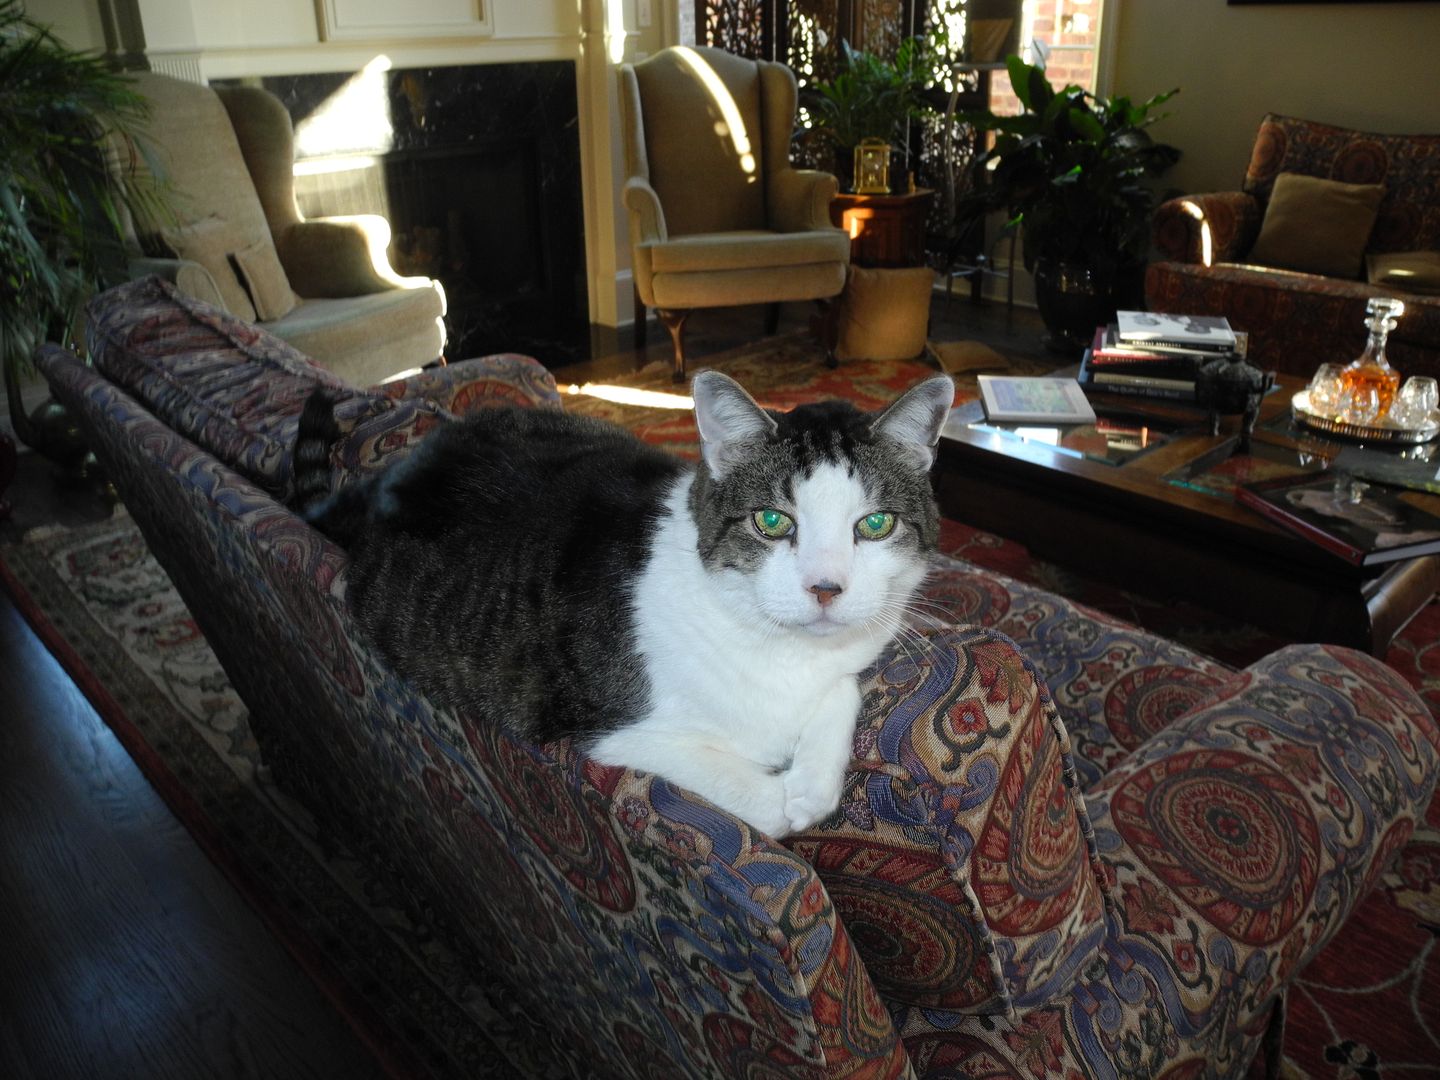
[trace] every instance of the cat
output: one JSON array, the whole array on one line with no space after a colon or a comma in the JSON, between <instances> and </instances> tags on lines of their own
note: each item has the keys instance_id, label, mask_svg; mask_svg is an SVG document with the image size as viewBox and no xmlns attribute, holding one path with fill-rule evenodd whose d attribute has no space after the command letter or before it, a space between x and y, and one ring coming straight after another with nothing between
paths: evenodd
<instances>
[{"instance_id":1,"label":"cat","mask_svg":"<svg viewBox=\"0 0 1440 1080\"><path fill-rule=\"evenodd\" d=\"M438 704L503 721L515 735L538 743L569 736L598 762L649 771L699 794L774 838L809 827L837 809L861 702L857 678L897 632L937 546L939 517L927 477L954 392L949 376L927 378L881 412L865 413L840 400L803 405L785 413L765 411L732 378L706 370L691 381L702 460L692 465L605 421L548 409L494 408L436 428L409 457L329 495L328 448L338 435L329 394L319 390L306 402L295 451L295 484L305 518L349 551L347 600L362 630L390 665Z\"/></svg>"}]
</instances>

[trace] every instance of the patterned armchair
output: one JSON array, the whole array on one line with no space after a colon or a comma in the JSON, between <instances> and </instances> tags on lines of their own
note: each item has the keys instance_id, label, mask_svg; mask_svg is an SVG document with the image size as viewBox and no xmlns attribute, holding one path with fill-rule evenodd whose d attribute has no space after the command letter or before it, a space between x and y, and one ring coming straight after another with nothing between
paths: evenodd
<instances>
[{"instance_id":1,"label":"patterned armchair","mask_svg":"<svg viewBox=\"0 0 1440 1080\"><path fill-rule=\"evenodd\" d=\"M1403 292L1362 282L1253 265L1245 261L1258 235L1275 178L1283 171L1359 184L1383 183L1386 189L1365 253L1440 251L1440 135L1399 136L1364 133L1273 114L1262 120L1241 191L1188 195L1161 204L1154 219L1154 241L1162 258L1146 271L1146 302L1150 310L1226 316L1236 329L1250 332L1250 358L1263 367L1308 376L1322 362L1349 362L1364 349L1364 303L1373 296L1397 296L1407 303L1407 312L1389 338L1388 358L1404 374L1440 375L1440 296Z\"/></svg>"},{"instance_id":2,"label":"patterned armchair","mask_svg":"<svg viewBox=\"0 0 1440 1080\"><path fill-rule=\"evenodd\" d=\"M1434 787L1440 732L1417 695L1378 661L1342 648L1295 645L1240 672L1038 590L949 559L938 564L925 600L953 624L916 627L867 673L852 766L839 813L819 827L777 843L689 793L650 775L592 764L567 743L535 746L512 740L491 718L440 712L387 668L357 633L344 604L346 556L284 507L294 415L310 386L333 378L275 339L151 280L103 295L92 307L94 369L60 348L42 352L41 369L85 430L249 708L255 735L279 782L367 856L384 861L459 954L506 985L543 1027L560 1074L629 1077L1070 1077L1239 1075L1281 1025L1286 984L1338 930L1413 828ZM376 392L349 388L333 464L342 480L379 466L453 409L501 400L559 407L550 376L524 357L477 360Z\"/></svg>"}]
</instances>

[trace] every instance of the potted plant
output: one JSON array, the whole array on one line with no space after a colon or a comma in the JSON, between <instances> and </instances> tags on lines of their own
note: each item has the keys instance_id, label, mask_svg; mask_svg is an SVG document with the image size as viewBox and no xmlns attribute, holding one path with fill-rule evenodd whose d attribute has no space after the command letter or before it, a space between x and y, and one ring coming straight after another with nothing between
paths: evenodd
<instances>
[{"instance_id":1,"label":"potted plant","mask_svg":"<svg viewBox=\"0 0 1440 1080\"><path fill-rule=\"evenodd\" d=\"M933 111L926 97L931 79L933 42L918 36L902 40L892 60L852 47L842 39L840 64L832 78L817 81L805 89L802 99L809 119L808 131L825 142L834 150L834 169L843 189L849 190L854 149L866 140L882 140L900 155L901 168L892 170L892 182L905 174L903 164L910 123L930 115Z\"/></svg>"},{"instance_id":2,"label":"potted plant","mask_svg":"<svg viewBox=\"0 0 1440 1080\"><path fill-rule=\"evenodd\" d=\"M987 110L964 112L960 119L995 135L993 146L975 159L970 192L961 202L961 215L1001 210L1009 215L1008 228L1023 228L1023 259L1035 279L1037 304L1056 348L1071 349L1089 344L1096 326L1112 320L1117 307L1141 307L1144 269L1155 197L1149 182L1179 160L1178 148L1154 141L1144 129L1162 117L1151 112L1179 91L1171 89L1137 105L1126 97L1101 98L1073 84L1057 90L1048 82L1043 64L1032 66L1014 54L1006 58L1010 82L1025 111L1004 117Z\"/></svg>"},{"instance_id":3,"label":"potted plant","mask_svg":"<svg viewBox=\"0 0 1440 1080\"><path fill-rule=\"evenodd\" d=\"M122 135L134 146L133 130L146 114L145 100L101 56L71 50L25 14L19 0L0 0L0 263L5 271L0 284L0 356L11 420L22 442L66 464L74 464L85 451L59 407L48 402L26 417L21 400L21 382L37 344L48 337L68 344L77 311L90 292L125 277L124 214L155 213L160 203L153 183L138 184L107 164L107 140Z\"/></svg>"}]
</instances>

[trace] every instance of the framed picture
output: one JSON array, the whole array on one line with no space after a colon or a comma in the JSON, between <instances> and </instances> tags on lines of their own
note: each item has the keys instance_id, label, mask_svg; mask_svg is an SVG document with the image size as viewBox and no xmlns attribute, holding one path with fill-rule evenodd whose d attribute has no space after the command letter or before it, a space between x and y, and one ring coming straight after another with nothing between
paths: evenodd
<instances>
[{"instance_id":1,"label":"framed picture","mask_svg":"<svg viewBox=\"0 0 1440 1080\"><path fill-rule=\"evenodd\" d=\"M403 37L416 38L490 35L493 31L491 16L491 0L409 0L401 5L389 0L317 0L322 40L331 41Z\"/></svg>"}]
</instances>

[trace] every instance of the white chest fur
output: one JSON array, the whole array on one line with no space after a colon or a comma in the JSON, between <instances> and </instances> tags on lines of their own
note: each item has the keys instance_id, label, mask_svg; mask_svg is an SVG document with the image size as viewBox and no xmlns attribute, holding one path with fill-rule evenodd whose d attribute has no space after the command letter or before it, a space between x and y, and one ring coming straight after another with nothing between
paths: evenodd
<instances>
[{"instance_id":1,"label":"white chest fur","mask_svg":"<svg viewBox=\"0 0 1440 1080\"><path fill-rule=\"evenodd\" d=\"M856 674L871 663L899 625L898 604L821 635L789 622L779 604L780 618L761 610L765 591L785 587L814 604L797 577L783 585L784 572L707 572L698 555L696 527L686 507L690 483L688 477L672 492L651 556L633 594L638 646L651 686L650 710L640 722L600 738L590 750L600 761L653 771L696 791L774 836L805 827L837 806L859 705ZM896 588L912 589L921 573L917 568Z\"/></svg>"}]
</instances>

